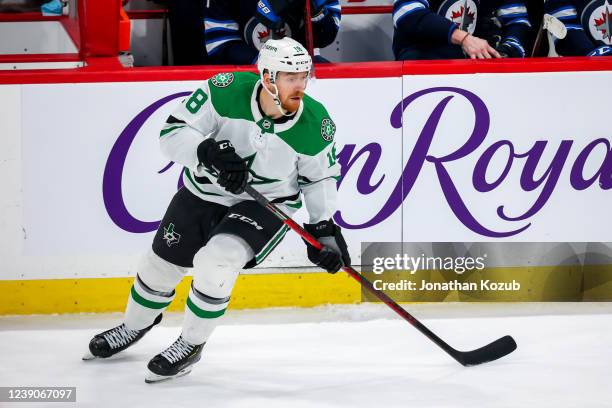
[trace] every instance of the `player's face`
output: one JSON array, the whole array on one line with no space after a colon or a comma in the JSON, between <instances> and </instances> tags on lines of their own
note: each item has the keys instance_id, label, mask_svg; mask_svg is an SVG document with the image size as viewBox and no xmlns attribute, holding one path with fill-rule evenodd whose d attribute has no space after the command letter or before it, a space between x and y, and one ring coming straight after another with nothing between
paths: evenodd
<instances>
[{"instance_id":1,"label":"player's face","mask_svg":"<svg viewBox=\"0 0 612 408\"><path fill-rule=\"evenodd\" d=\"M277 75L276 82L282 107L289 112L295 112L299 107L301 101L304 95L304 93L309 77L309 73L305 72L293 73L279 72Z\"/></svg>"}]
</instances>

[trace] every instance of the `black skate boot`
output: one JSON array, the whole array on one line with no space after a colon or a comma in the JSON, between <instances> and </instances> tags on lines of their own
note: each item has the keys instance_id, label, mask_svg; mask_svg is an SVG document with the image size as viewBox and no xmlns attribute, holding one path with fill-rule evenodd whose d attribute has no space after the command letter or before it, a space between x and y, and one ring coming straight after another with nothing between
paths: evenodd
<instances>
[{"instance_id":1,"label":"black skate boot","mask_svg":"<svg viewBox=\"0 0 612 408\"><path fill-rule=\"evenodd\" d=\"M205 343L200 345L193 345L187 342L180 336L172 345L162 352L151 359L148 365L148 373L145 379L145 383L153 383L179 377L186 375L191 372L193 364L200 360L203 347Z\"/></svg>"},{"instance_id":2,"label":"black skate boot","mask_svg":"<svg viewBox=\"0 0 612 408\"><path fill-rule=\"evenodd\" d=\"M141 330L130 330L123 323L116 327L96 335L92 338L89 344L89 352L83 358L83 360L90 360L96 358L108 358L128 348L139 340L154 326L160 323L162 319L162 314L159 314L151 325Z\"/></svg>"}]
</instances>

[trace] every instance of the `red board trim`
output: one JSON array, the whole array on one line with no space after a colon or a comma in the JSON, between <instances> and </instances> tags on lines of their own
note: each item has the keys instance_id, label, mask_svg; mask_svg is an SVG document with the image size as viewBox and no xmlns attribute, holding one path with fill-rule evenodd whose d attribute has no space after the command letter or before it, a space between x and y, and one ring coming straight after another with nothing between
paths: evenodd
<instances>
[{"instance_id":1,"label":"red board trim","mask_svg":"<svg viewBox=\"0 0 612 408\"><path fill-rule=\"evenodd\" d=\"M25 22L48 21L59 21L63 16L44 16L39 12L24 12L22 13L0 13L0 22Z\"/></svg>"},{"instance_id":2,"label":"red board trim","mask_svg":"<svg viewBox=\"0 0 612 408\"><path fill-rule=\"evenodd\" d=\"M60 62L79 61L80 59L78 53L68 53L64 54L8 54L0 55L0 63L27 63L50 62Z\"/></svg>"},{"instance_id":3,"label":"red board trim","mask_svg":"<svg viewBox=\"0 0 612 408\"><path fill-rule=\"evenodd\" d=\"M570 57L566 58L541 58L509 60L473 61L467 60L383 62L316 64L316 78L366 78L399 77L403 75L431 75L493 73L519 73L585 71L612 71L612 58L600 57ZM129 82L195 80L205 79L219 72L236 71L255 71L255 66L201 66L183 67L119 68L115 58L109 58L108 63L95 65L96 58L87 61L90 66L83 68L60 70L0 71L0 84L53 83Z\"/></svg>"}]
</instances>

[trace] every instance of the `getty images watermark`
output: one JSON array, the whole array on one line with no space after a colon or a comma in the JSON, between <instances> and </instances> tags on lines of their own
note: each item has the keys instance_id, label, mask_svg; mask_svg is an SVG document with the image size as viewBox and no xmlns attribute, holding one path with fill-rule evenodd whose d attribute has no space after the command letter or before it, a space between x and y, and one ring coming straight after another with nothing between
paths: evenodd
<instances>
[{"instance_id":1,"label":"getty images watermark","mask_svg":"<svg viewBox=\"0 0 612 408\"><path fill-rule=\"evenodd\" d=\"M487 254L478 257L466 256L427 256L423 253L416 257L404 253L389 257L381 256L372 258L372 273L381 276L386 270L395 272L402 271L414 275L419 271L451 271L459 275L473 271L484 271ZM374 286L377 290L388 291L405 290L410 291L451 290L474 291L516 291L521 289L521 284L514 279L510 282L496 281L489 279L481 279L477 282L463 282L457 279L440 282L433 282L423 278L418 281L406 279L401 279L397 282L387 282L382 277L373 281Z\"/></svg>"},{"instance_id":2,"label":"getty images watermark","mask_svg":"<svg viewBox=\"0 0 612 408\"><path fill-rule=\"evenodd\" d=\"M433 301L456 300L458 296L475 300L515 297L524 290L520 279L515 279L511 269L507 268L505 260L506 252L499 248L476 243L363 243L362 248L362 272L372 283L377 290L383 291L397 300L408 301ZM362 291L363 301L375 300Z\"/></svg>"}]
</instances>

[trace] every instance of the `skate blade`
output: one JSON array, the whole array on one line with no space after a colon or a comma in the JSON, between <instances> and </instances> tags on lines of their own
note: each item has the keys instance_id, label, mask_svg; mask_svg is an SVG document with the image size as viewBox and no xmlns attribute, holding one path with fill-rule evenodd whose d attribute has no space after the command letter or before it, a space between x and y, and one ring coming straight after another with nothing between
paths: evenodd
<instances>
[{"instance_id":1,"label":"skate blade","mask_svg":"<svg viewBox=\"0 0 612 408\"><path fill-rule=\"evenodd\" d=\"M97 360L115 360L116 358L119 353L114 354L108 357L102 357L93 355L90 351L88 351L82 356L82 360L84 361ZM123 354L120 355L123 356Z\"/></svg>"},{"instance_id":2,"label":"skate blade","mask_svg":"<svg viewBox=\"0 0 612 408\"><path fill-rule=\"evenodd\" d=\"M149 369L147 374L145 377L145 383L156 383L165 381L184 376L188 374L192 371L192 367L188 367L181 371L175 375L171 376L164 376L153 373Z\"/></svg>"},{"instance_id":3,"label":"skate blade","mask_svg":"<svg viewBox=\"0 0 612 408\"><path fill-rule=\"evenodd\" d=\"M83 361L87 361L96 359L99 358L95 356L89 351L88 351L83 355L82 359Z\"/></svg>"}]
</instances>

